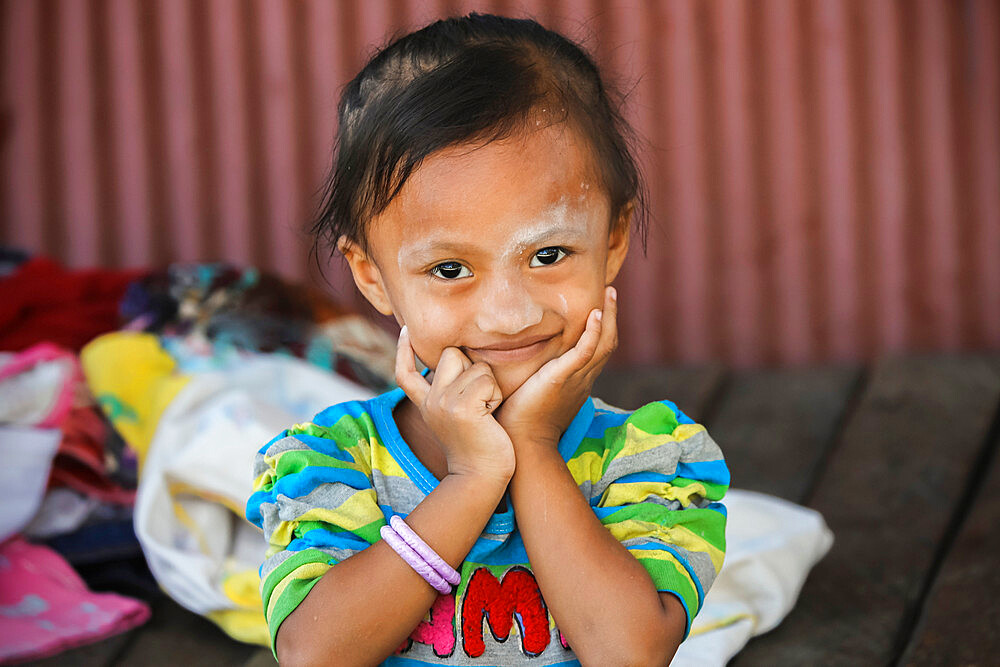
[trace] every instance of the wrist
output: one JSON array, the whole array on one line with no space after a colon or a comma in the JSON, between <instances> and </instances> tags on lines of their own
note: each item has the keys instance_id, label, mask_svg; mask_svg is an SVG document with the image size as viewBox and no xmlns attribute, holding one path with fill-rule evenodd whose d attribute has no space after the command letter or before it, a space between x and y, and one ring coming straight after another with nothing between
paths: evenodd
<instances>
[{"instance_id":1,"label":"wrist","mask_svg":"<svg viewBox=\"0 0 1000 667\"><path fill-rule=\"evenodd\" d=\"M517 462L517 467L511 480L511 488L522 483L527 479L546 479L560 470L567 470L566 464L558 450L558 442L550 439L542 440L534 438L523 440L519 446L515 446L515 455Z\"/></svg>"},{"instance_id":2,"label":"wrist","mask_svg":"<svg viewBox=\"0 0 1000 667\"><path fill-rule=\"evenodd\" d=\"M556 428L547 429L535 427L529 430L511 433L511 441L516 455L521 452L526 452L532 450L539 450L545 452L552 452L557 450L563 432Z\"/></svg>"},{"instance_id":3,"label":"wrist","mask_svg":"<svg viewBox=\"0 0 1000 667\"><path fill-rule=\"evenodd\" d=\"M490 490L498 489L501 496L515 471L514 457L510 457L510 461L476 461L448 460L448 477L462 483L468 482L479 488Z\"/></svg>"}]
</instances>

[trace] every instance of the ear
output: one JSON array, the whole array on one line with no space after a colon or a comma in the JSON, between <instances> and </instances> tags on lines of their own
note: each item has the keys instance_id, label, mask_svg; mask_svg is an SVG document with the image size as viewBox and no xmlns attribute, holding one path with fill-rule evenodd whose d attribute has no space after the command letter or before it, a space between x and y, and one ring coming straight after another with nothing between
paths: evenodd
<instances>
[{"instance_id":1,"label":"ear","mask_svg":"<svg viewBox=\"0 0 1000 667\"><path fill-rule=\"evenodd\" d=\"M631 220L634 210L634 202L629 202L616 219L612 220L608 240L608 250L606 264L605 284L610 285L618 274L623 264L629 249Z\"/></svg>"},{"instance_id":2,"label":"ear","mask_svg":"<svg viewBox=\"0 0 1000 667\"><path fill-rule=\"evenodd\" d=\"M381 313L385 315L393 315L393 310L379 268L370 255L362 250L360 246L343 235L337 242L338 250L344 255L350 267L355 282L358 288L368 301Z\"/></svg>"}]
</instances>

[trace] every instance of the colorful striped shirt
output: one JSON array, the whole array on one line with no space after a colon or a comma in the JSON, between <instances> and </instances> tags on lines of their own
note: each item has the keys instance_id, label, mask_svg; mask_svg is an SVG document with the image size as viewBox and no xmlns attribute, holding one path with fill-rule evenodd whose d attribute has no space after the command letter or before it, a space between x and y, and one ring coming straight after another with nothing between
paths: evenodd
<instances>
[{"instance_id":1,"label":"colorful striped shirt","mask_svg":"<svg viewBox=\"0 0 1000 667\"><path fill-rule=\"evenodd\" d=\"M391 412L404 395L398 388L367 401L342 403L324 410L309 423L292 426L264 446L256 456L254 492L246 505L247 518L263 529L269 545L260 573L263 603L273 645L278 628L328 569L379 540L379 530L393 514L408 515L439 483L402 439ZM720 502L728 486L730 476L719 449L703 427L694 423L669 401L655 402L629 413L588 398L560 440L559 451L598 519L646 568L658 590L676 594L687 614L687 630L721 567L725 549L725 506ZM446 665L577 664L572 651L552 621L534 576L509 503L507 512L494 514L459 569L462 579L452 594L441 595L401 649L384 663L388 665L435 664Z\"/></svg>"}]
</instances>

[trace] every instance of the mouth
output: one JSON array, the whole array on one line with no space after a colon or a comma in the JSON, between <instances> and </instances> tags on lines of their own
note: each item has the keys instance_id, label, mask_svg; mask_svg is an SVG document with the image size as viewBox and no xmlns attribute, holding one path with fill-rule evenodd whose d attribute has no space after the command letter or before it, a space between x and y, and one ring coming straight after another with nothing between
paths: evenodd
<instances>
[{"instance_id":1,"label":"mouth","mask_svg":"<svg viewBox=\"0 0 1000 667\"><path fill-rule=\"evenodd\" d=\"M506 363L530 360L545 348L549 342L556 337L552 335L538 336L502 342L482 347L462 347L463 351L474 361L481 360L491 365L499 363Z\"/></svg>"}]
</instances>

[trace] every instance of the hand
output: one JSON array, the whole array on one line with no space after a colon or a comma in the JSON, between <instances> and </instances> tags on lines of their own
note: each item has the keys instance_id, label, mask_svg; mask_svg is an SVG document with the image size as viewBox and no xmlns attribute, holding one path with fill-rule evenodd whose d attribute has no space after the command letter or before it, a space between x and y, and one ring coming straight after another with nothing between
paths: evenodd
<instances>
[{"instance_id":1,"label":"hand","mask_svg":"<svg viewBox=\"0 0 1000 667\"><path fill-rule=\"evenodd\" d=\"M595 309L589 314L585 329L574 347L542 366L505 400L497 413L497 419L515 444L527 439L545 441L555 445L591 391L594 382L617 345L617 294L614 287L605 288L604 309Z\"/></svg>"},{"instance_id":2,"label":"hand","mask_svg":"<svg viewBox=\"0 0 1000 667\"><path fill-rule=\"evenodd\" d=\"M407 396L418 408L424 421L442 446L450 474L478 474L509 479L513 473L515 462L511 440L493 415L503 398L490 366L482 362L474 363L456 347L448 347L443 351L430 383L416 370L414 353L405 325L400 332L396 360L396 380Z\"/></svg>"}]
</instances>

